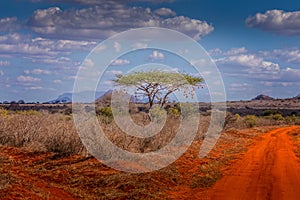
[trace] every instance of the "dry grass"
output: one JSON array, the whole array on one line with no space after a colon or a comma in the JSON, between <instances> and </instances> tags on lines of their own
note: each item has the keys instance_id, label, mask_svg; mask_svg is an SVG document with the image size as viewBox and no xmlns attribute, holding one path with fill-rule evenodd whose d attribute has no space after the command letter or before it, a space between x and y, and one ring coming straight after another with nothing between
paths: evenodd
<instances>
[{"instance_id":1,"label":"dry grass","mask_svg":"<svg viewBox=\"0 0 300 200\"><path fill-rule=\"evenodd\" d=\"M4 115L0 116L0 144L8 146L19 147L24 147L34 152L53 152L58 154L65 155L78 154L84 152L84 148L74 126L71 116L67 116L62 114L50 114L46 112L23 112L17 113Z\"/></svg>"},{"instance_id":2,"label":"dry grass","mask_svg":"<svg viewBox=\"0 0 300 200\"><path fill-rule=\"evenodd\" d=\"M64 156L75 154L88 154L86 150L82 144L77 132L71 115L67 115L60 113L51 114L47 112L27 111L9 113L2 109L0 113L0 144L15 147L23 147L35 152L53 152L59 155ZM101 125L108 139L121 148L132 152L141 153L155 151L167 145L174 137L179 129L180 119L178 116L169 116L164 126L161 131L152 137L143 139L131 136L123 132L113 120L111 116L98 116ZM225 125L225 130L238 129L275 125L296 124L300 121L299 117L287 117L281 120L263 117L249 116L242 117L238 115L234 115L228 114ZM195 141L203 141L205 133L209 125L210 115L205 115L201 116ZM140 125L146 125L150 123L148 114L141 112L131 114L133 121Z\"/></svg>"},{"instance_id":3,"label":"dry grass","mask_svg":"<svg viewBox=\"0 0 300 200\"><path fill-rule=\"evenodd\" d=\"M297 157L300 158L300 129L298 129L294 131L289 133L290 137L291 136L295 146L295 150L294 150Z\"/></svg>"}]
</instances>

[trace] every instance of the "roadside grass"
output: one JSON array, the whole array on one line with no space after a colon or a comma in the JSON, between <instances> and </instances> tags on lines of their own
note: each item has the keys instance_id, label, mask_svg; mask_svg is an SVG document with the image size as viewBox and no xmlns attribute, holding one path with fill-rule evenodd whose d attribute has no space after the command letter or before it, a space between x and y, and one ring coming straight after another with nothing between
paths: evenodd
<instances>
[{"instance_id":1,"label":"roadside grass","mask_svg":"<svg viewBox=\"0 0 300 200\"><path fill-rule=\"evenodd\" d=\"M297 157L300 158L300 129L296 129L296 130L289 133L289 134L291 137L295 146L295 150L294 151Z\"/></svg>"}]
</instances>

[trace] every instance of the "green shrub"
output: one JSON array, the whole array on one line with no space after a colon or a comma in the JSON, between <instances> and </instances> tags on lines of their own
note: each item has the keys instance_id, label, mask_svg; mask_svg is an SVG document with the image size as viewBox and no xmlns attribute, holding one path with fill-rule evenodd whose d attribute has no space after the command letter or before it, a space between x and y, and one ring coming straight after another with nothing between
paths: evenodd
<instances>
[{"instance_id":1,"label":"green shrub","mask_svg":"<svg viewBox=\"0 0 300 200\"><path fill-rule=\"evenodd\" d=\"M164 120L166 116L166 112L165 109L162 108L158 106L154 107L153 107L149 110L151 118L151 121L158 122L160 122Z\"/></svg>"},{"instance_id":2,"label":"green shrub","mask_svg":"<svg viewBox=\"0 0 300 200\"><path fill-rule=\"evenodd\" d=\"M113 120L113 113L111 107L102 107L104 108L100 108L99 111L96 112L100 114L100 118L102 122L106 124L110 124Z\"/></svg>"},{"instance_id":3,"label":"green shrub","mask_svg":"<svg viewBox=\"0 0 300 200\"><path fill-rule=\"evenodd\" d=\"M176 107L172 107L167 110L167 111L169 115L177 117L181 115L181 114L180 110Z\"/></svg>"},{"instance_id":4,"label":"green shrub","mask_svg":"<svg viewBox=\"0 0 300 200\"><path fill-rule=\"evenodd\" d=\"M238 114L235 114L234 117L235 121L237 121L242 117Z\"/></svg>"},{"instance_id":5,"label":"green shrub","mask_svg":"<svg viewBox=\"0 0 300 200\"><path fill-rule=\"evenodd\" d=\"M244 121L245 124L246 122L247 127L251 128L257 125L257 120L258 122L257 116L253 115L247 115L245 116L243 121Z\"/></svg>"},{"instance_id":6,"label":"green shrub","mask_svg":"<svg viewBox=\"0 0 300 200\"><path fill-rule=\"evenodd\" d=\"M285 121L289 124L294 124L299 121L300 121L300 118L295 115L293 115L285 117Z\"/></svg>"},{"instance_id":7,"label":"green shrub","mask_svg":"<svg viewBox=\"0 0 300 200\"><path fill-rule=\"evenodd\" d=\"M5 117L8 115L8 111L6 109L0 108L0 116Z\"/></svg>"},{"instance_id":8,"label":"green shrub","mask_svg":"<svg viewBox=\"0 0 300 200\"><path fill-rule=\"evenodd\" d=\"M111 107L104 107L99 110L100 114L101 115L107 117L113 117L113 115Z\"/></svg>"},{"instance_id":9,"label":"green shrub","mask_svg":"<svg viewBox=\"0 0 300 200\"><path fill-rule=\"evenodd\" d=\"M277 120L284 120L285 118L280 114L275 114L271 116L272 119Z\"/></svg>"}]
</instances>

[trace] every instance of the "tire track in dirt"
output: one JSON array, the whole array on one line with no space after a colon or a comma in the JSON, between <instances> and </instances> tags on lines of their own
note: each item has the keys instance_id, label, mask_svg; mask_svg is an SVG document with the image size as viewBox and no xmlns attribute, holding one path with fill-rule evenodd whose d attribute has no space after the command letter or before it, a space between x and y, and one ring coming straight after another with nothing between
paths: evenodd
<instances>
[{"instance_id":1,"label":"tire track in dirt","mask_svg":"<svg viewBox=\"0 0 300 200\"><path fill-rule=\"evenodd\" d=\"M241 199L246 200L261 199L266 200L270 199L275 200L279 199L298 200L300 199L300 164L298 159L295 155L293 151L294 146L288 135L289 132L300 127L287 127L274 130L262 136L260 140L247 151L244 156L229 168L222 179L215 184L212 188L204 192L200 192L190 195L195 199L213 199L232 200Z\"/></svg>"}]
</instances>

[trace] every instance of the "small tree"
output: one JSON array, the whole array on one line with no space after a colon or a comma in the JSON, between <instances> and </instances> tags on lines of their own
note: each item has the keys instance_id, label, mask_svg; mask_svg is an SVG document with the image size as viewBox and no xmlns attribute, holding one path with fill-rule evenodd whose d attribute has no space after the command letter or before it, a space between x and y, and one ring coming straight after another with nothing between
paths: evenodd
<instances>
[{"instance_id":1,"label":"small tree","mask_svg":"<svg viewBox=\"0 0 300 200\"><path fill-rule=\"evenodd\" d=\"M202 87L201 84L203 80L202 78L196 77L183 73L170 72L158 71L149 71L145 72L137 72L126 75L117 75L117 79L114 81L119 85L128 87L132 86L136 87L135 95L140 95L148 98L149 106L150 110L156 101L162 108L166 103L169 95L178 90L183 90L186 97L188 97L188 90L187 90L189 86L198 87Z\"/></svg>"}]
</instances>

